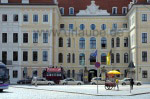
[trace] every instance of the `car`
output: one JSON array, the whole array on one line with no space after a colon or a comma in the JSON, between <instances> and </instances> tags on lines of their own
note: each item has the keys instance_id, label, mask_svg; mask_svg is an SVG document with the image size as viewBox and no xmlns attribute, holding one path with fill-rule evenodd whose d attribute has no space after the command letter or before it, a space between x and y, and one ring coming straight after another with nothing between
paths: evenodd
<instances>
[{"instance_id":1,"label":"car","mask_svg":"<svg viewBox=\"0 0 150 99\"><path fill-rule=\"evenodd\" d=\"M54 85L55 84L54 81L49 81L44 78L33 78L31 84L34 85L37 83L37 85Z\"/></svg>"},{"instance_id":2,"label":"car","mask_svg":"<svg viewBox=\"0 0 150 99\"><path fill-rule=\"evenodd\" d=\"M60 80L59 84L64 85L81 85L85 84L81 81L77 81L72 78L66 78L68 79Z\"/></svg>"},{"instance_id":3,"label":"car","mask_svg":"<svg viewBox=\"0 0 150 99\"><path fill-rule=\"evenodd\" d=\"M92 78L90 83L93 85L97 85L97 81L98 81L98 85L105 85L105 82L109 82L109 80L105 81L107 80L102 80L101 77L96 77Z\"/></svg>"},{"instance_id":4,"label":"car","mask_svg":"<svg viewBox=\"0 0 150 99\"><path fill-rule=\"evenodd\" d=\"M22 80L18 80L17 83L18 84L31 84L32 79L26 79Z\"/></svg>"},{"instance_id":5,"label":"car","mask_svg":"<svg viewBox=\"0 0 150 99\"><path fill-rule=\"evenodd\" d=\"M130 83L130 79L132 78L124 78L123 80L119 80L119 84L124 85L129 85ZM134 85L142 85L142 82L140 81L134 81Z\"/></svg>"}]
</instances>

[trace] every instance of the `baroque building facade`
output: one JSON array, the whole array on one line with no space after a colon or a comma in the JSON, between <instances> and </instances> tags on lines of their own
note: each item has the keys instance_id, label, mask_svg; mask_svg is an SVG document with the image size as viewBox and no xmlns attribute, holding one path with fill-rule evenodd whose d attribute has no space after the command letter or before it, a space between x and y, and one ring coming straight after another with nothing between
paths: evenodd
<instances>
[{"instance_id":1,"label":"baroque building facade","mask_svg":"<svg viewBox=\"0 0 150 99\"><path fill-rule=\"evenodd\" d=\"M58 0L1 0L0 5L0 29L0 39L1 37L0 46L0 61L4 62L9 69L11 83L15 83L19 80L29 76L29 77L38 76L42 77L44 70L48 67L62 67L65 71L65 76L74 78L80 80L85 80L90 81L92 77L97 76L97 70L95 67L95 62L100 62L101 66L98 70L98 75L105 79L105 73L113 69L120 71L121 73L120 79L127 77L132 77L137 80L141 80L145 83L150 83L150 75L149 48L150 42L148 38L149 36L149 25L150 21L149 17L150 9L149 0L80 0ZM111 63L109 66L107 63L107 55L111 50ZM96 57L92 54L97 51Z\"/></svg>"}]
</instances>

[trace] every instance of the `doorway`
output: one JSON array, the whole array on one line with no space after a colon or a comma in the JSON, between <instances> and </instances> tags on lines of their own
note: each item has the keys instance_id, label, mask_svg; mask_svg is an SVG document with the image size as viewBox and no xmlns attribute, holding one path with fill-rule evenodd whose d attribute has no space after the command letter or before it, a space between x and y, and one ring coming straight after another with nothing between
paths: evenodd
<instances>
[{"instance_id":1,"label":"doorway","mask_svg":"<svg viewBox=\"0 0 150 99\"><path fill-rule=\"evenodd\" d=\"M97 77L97 70L93 69L91 69L90 71L89 69L88 76L88 81L90 82L93 77Z\"/></svg>"}]
</instances>

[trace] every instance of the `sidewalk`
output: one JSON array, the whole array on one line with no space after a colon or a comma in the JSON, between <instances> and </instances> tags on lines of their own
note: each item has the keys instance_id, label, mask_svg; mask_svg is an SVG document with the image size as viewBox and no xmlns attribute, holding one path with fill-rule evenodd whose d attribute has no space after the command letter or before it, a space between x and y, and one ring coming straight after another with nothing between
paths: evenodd
<instances>
[{"instance_id":1,"label":"sidewalk","mask_svg":"<svg viewBox=\"0 0 150 99\"><path fill-rule=\"evenodd\" d=\"M39 90L46 91L50 91L62 93L80 94L88 95L99 96L131 96L145 94L150 94L150 85L148 84L144 84L146 85L138 86L135 85L133 90L132 90L130 94L130 86L128 85L124 86L120 85L119 88L121 90L117 91L117 87L115 90L114 88L111 90L105 90L104 85L99 85L99 92L97 95L97 86L95 85L57 85L47 86L49 85L44 86L40 85L41 86L36 87L33 85L12 85L9 87L21 88L28 89Z\"/></svg>"}]
</instances>

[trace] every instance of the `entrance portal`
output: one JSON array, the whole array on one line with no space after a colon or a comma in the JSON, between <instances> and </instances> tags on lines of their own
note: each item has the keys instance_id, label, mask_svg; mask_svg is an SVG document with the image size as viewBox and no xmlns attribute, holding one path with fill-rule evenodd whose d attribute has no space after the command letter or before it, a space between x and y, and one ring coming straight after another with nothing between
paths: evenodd
<instances>
[{"instance_id":1,"label":"entrance portal","mask_svg":"<svg viewBox=\"0 0 150 99\"><path fill-rule=\"evenodd\" d=\"M93 69L91 70L89 70L88 75L88 81L90 82L93 77L97 77L97 70Z\"/></svg>"}]
</instances>

